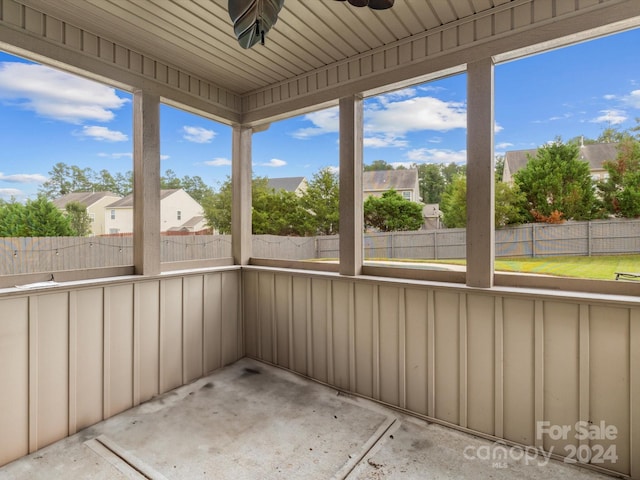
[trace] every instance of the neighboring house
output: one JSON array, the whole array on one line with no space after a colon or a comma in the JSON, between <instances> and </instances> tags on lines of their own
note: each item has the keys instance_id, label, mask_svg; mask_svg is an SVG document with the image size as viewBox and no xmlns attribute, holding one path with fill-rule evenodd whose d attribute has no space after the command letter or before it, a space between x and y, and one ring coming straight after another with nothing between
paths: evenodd
<instances>
[{"instance_id":1,"label":"neighboring house","mask_svg":"<svg viewBox=\"0 0 640 480\"><path fill-rule=\"evenodd\" d=\"M599 143L601 144L580 145L580 159L589 163L592 177L595 181L607 179L607 173L603 166L604 161L612 161L616 159L617 155L617 143ZM506 152L503 175L503 181L510 184L513 183L513 175L527 164L529 157L533 158L536 157L537 149L531 149L529 150L523 150Z\"/></svg>"},{"instance_id":2,"label":"neighboring house","mask_svg":"<svg viewBox=\"0 0 640 480\"><path fill-rule=\"evenodd\" d=\"M80 203L86 207L90 219L91 235L102 235L108 232L105 225L105 219L104 210L106 206L111 204L120 199L120 196L110 192L74 192L58 198L52 201L59 210L64 211L67 204L74 202Z\"/></svg>"},{"instance_id":3,"label":"neighboring house","mask_svg":"<svg viewBox=\"0 0 640 480\"><path fill-rule=\"evenodd\" d=\"M307 189L307 181L305 177L283 177L279 178L268 178L268 187L275 190L284 190L290 192L294 192L298 196L302 196Z\"/></svg>"},{"instance_id":4,"label":"neighboring house","mask_svg":"<svg viewBox=\"0 0 640 480\"><path fill-rule=\"evenodd\" d=\"M166 189L161 191L160 200L161 226L161 232L191 232L195 233L206 228L206 223L202 207L186 192L182 189ZM108 234L129 234L133 232L133 195L131 194L107 206L104 212L105 222Z\"/></svg>"},{"instance_id":5,"label":"neighboring house","mask_svg":"<svg viewBox=\"0 0 640 480\"><path fill-rule=\"evenodd\" d=\"M403 170L389 170L367 171L363 172L363 185L364 199L370 196L380 196L386 191L393 189L409 201L417 202L421 201L419 190L418 172L417 169L407 169Z\"/></svg>"}]
</instances>

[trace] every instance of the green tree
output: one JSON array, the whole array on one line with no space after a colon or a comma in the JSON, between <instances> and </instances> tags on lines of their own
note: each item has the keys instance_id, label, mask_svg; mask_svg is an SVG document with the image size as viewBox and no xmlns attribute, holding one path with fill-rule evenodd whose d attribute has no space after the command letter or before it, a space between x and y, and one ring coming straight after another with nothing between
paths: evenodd
<instances>
[{"instance_id":1,"label":"green tree","mask_svg":"<svg viewBox=\"0 0 640 480\"><path fill-rule=\"evenodd\" d=\"M168 168L163 175L160 180L160 185L162 189L177 189L182 188L182 184L180 179L176 175L174 171Z\"/></svg>"},{"instance_id":2,"label":"green tree","mask_svg":"<svg viewBox=\"0 0 640 480\"><path fill-rule=\"evenodd\" d=\"M91 221L85 205L76 201L74 202L70 202L66 204L65 209L72 230L75 236L85 236L91 233Z\"/></svg>"},{"instance_id":3,"label":"green tree","mask_svg":"<svg viewBox=\"0 0 640 480\"><path fill-rule=\"evenodd\" d=\"M24 236L25 228L25 206L21 203L15 201L13 198L10 202L2 201L0 203L0 237L20 237Z\"/></svg>"},{"instance_id":4,"label":"green tree","mask_svg":"<svg viewBox=\"0 0 640 480\"><path fill-rule=\"evenodd\" d=\"M221 185L217 192L213 193L211 196L204 199L202 204L204 215L208 225L222 234L231 234L231 218L232 192L231 179L228 177Z\"/></svg>"},{"instance_id":5,"label":"green tree","mask_svg":"<svg viewBox=\"0 0 640 480\"><path fill-rule=\"evenodd\" d=\"M438 164L434 164L424 163L426 164L415 165L418 171L420 198L421 196L423 203L432 204L440 203L442 195L446 186L444 177L442 174L442 166Z\"/></svg>"},{"instance_id":6,"label":"green tree","mask_svg":"<svg viewBox=\"0 0 640 480\"><path fill-rule=\"evenodd\" d=\"M466 182L466 176L462 175L456 175L448 185L443 193L439 209L443 212L442 219L443 224L448 228L462 228L466 227L467 208L466 193L467 189Z\"/></svg>"},{"instance_id":7,"label":"green tree","mask_svg":"<svg viewBox=\"0 0 640 480\"><path fill-rule=\"evenodd\" d=\"M510 185L501 181L496 181L495 186L495 193L494 214L495 228L501 228L508 225L525 223L526 219L523 207L526 201L526 197L516 184Z\"/></svg>"},{"instance_id":8,"label":"green tree","mask_svg":"<svg viewBox=\"0 0 640 480\"><path fill-rule=\"evenodd\" d=\"M256 183L258 184L253 199L252 222L252 233L257 234L267 234L285 236L304 236L314 233L310 213L304 209L298 196L293 192L282 190L275 190L266 188L266 184L261 184L264 179L258 179Z\"/></svg>"},{"instance_id":9,"label":"green tree","mask_svg":"<svg viewBox=\"0 0 640 480\"><path fill-rule=\"evenodd\" d=\"M338 175L328 168L324 168L314 174L301 198L301 203L304 209L310 213L312 217L311 221L314 227L314 233L321 235L333 235L339 233L339 184Z\"/></svg>"},{"instance_id":10,"label":"green tree","mask_svg":"<svg viewBox=\"0 0 640 480\"><path fill-rule=\"evenodd\" d=\"M61 162L54 164L51 171L48 172L48 180L41 185L38 192L44 195L48 198L53 199L65 195L73 191L71 167Z\"/></svg>"},{"instance_id":11,"label":"green tree","mask_svg":"<svg viewBox=\"0 0 640 480\"><path fill-rule=\"evenodd\" d=\"M388 163L384 160L378 159L380 160L375 160L370 164L364 165L364 171L373 171L388 170L392 170L395 168L390 164Z\"/></svg>"},{"instance_id":12,"label":"green tree","mask_svg":"<svg viewBox=\"0 0 640 480\"><path fill-rule=\"evenodd\" d=\"M496 182L494 197L494 224L497 229L507 225L523 223L526 219L523 208L526 198L517 185L511 186L504 182ZM440 208L443 213L442 220L444 225L448 228L465 228L467 220L466 175L457 175L447 188L443 196Z\"/></svg>"},{"instance_id":13,"label":"green tree","mask_svg":"<svg viewBox=\"0 0 640 480\"><path fill-rule=\"evenodd\" d=\"M640 141L629 136L618 144L616 160L603 163L608 175L606 180L599 182L598 186L605 209L608 213L616 216L633 218L640 216Z\"/></svg>"},{"instance_id":14,"label":"green tree","mask_svg":"<svg viewBox=\"0 0 640 480\"><path fill-rule=\"evenodd\" d=\"M538 149L536 157L530 158L526 166L518 171L514 176L514 180L526 197L526 210L530 219L541 221L551 217L553 212L559 212L564 220L588 220L596 217L600 209L595 195L588 162L579 160L579 146L572 144L563 144L559 139L554 142Z\"/></svg>"},{"instance_id":15,"label":"green tree","mask_svg":"<svg viewBox=\"0 0 640 480\"><path fill-rule=\"evenodd\" d=\"M204 201L212 196L214 192L212 188L204 182L200 176L195 176L191 177L186 175L180 181L180 188L182 188L195 200L202 205Z\"/></svg>"},{"instance_id":16,"label":"green tree","mask_svg":"<svg viewBox=\"0 0 640 480\"><path fill-rule=\"evenodd\" d=\"M53 203L41 195L36 199L27 201L24 208L24 215L23 219L24 225L24 229L21 236L30 237L74 236L75 232L71 228L70 221Z\"/></svg>"},{"instance_id":17,"label":"green tree","mask_svg":"<svg viewBox=\"0 0 640 480\"><path fill-rule=\"evenodd\" d=\"M392 189L383 193L381 197L369 196L364 203L364 220L365 228L372 228L383 232L400 231L418 230L423 224L422 206L418 203L407 200L394 190Z\"/></svg>"}]
</instances>

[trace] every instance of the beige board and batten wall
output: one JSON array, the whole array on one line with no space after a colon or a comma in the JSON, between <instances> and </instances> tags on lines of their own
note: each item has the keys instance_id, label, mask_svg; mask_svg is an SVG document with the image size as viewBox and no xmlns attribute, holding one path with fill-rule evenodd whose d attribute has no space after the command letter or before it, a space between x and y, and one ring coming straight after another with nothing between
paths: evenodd
<instances>
[{"instance_id":1,"label":"beige board and batten wall","mask_svg":"<svg viewBox=\"0 0 640 480\"><path fill-rule=\"evenodd\" d=\"M611 471L640 479L640 307L636 296L623 303L619 297L587 300L585 295L527 293L500 289L484 290L432 283L360 278L346 279L330 274L285 271L250 266L243 274L246 355L287 368L339 388L475 433L553 452L570 458L584 444L581 451L613 447L618 459L597 464ZM615 427L616 439L580 440L579 421ZM571 427L564 439L555 439L537 429L538 420Z\"/></svg>"},{"instance_id":2,"label":"beige board and batten wall","mask_svg":"<svg viewBox=\"0 0 640 480\"><path fill-rule=\"evenodd\" d=\"M243 333L239 301L240 270L232 270L96 283L92 285L67 287L62 285L46 291L30 290L5 294L0 299L0 417L0 466L163 393L194 380L243 356Z\"/></svg>"}]
</instances>

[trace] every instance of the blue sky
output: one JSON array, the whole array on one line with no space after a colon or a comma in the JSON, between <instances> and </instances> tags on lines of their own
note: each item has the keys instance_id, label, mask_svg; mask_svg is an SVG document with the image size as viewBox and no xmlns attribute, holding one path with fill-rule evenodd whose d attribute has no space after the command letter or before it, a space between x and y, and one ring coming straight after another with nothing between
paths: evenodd
<instances>
[{"instance_id":1,"label":"blue sky","mask_svg":"<svg viewBox=\"0 0 640 480\"><path fill-rule=\"evenodd\" d=\"M77 77L0 52L0 198L21 200L34 197L53 166L59 162L99 171L124 172L132 169L132 96L128 93ZM640 64L638 57L640 30L634 30L495 66L496 109L495 150L498 155L508 150L535 148L559 136L566 140L579 135L594 139L606 128L626 129L636 125L635 117L640 117ZM464 162L466 153L466 75L462 74L365 100L365 164L380 159L395 164ZM254 135L253 153L255 174L268 177L311 176L323 167L338 168L338 111L333 108L274 123L268 130ZM162 172L171 169L180 177L197 175L215 188L230 174L231 127L164 105L161 110L161 138Z\"/></svg>"}]
</instances>

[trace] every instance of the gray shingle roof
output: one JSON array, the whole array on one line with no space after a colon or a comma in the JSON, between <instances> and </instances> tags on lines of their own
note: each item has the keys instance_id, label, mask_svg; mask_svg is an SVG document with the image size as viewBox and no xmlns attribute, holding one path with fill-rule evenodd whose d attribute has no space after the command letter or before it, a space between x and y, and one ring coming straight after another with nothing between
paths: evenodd
<instances>
[{"instance_id":1,"label":"gray shingle roof","mask_svg":"<svg viewBox=\"0 0 640 480\"><path fill-rule=\"evenodd\" d=\"M580 147L580 159L589 162L590 166L590 170L602 170L604 161L613 160L617 157L617 143L603 143L586 145ZM530 150L508 151L505 155L505 166L507 163L511 176L526 165L528 161L528 157L535 157L537 153L537 149L528 149Z\"/></svg>"},{"instance_id":2,"label":"gray shingle roof","mask_svg":"<svg viewBox=\"0 0 640 480\"><path fill-rule=\"evenodd\" d=\"M385 191L392 188L396 190L405 190L415 188L418 177L418 171L415 169L408 169L404 170L389 170L369 171L363 172L363 191Z\"/></svg>"},{"instance_id":3,"label":"gray shingle roof","mask_svg":"<svg viewBox=\"0 0 640 480\"><path fill-rule=\"evenodd\" d=\"M56 207L60 209L64 209L68 203L74 202L78 202L88 207L105 197L108 196L118 197L118 195L111 192L73 192L54 199L53 202Z\"/></svg>"},{"instance_id":4,"label":"gray shingle roof","mask_svg":"<svg viewBox=\"0 0 640 480\"><path fill-rule=\"evenodd\" d=\"M124 208L133 206L133 194L129 194L121 199L109 205L107 208ZM162 189L160 195L161 200L174 193L181 189Z\"/></svg>"},{"instance_id":5,"label":"gray shingle roof","mask_svg":"<svg viewBox=\"0 0 640 480\"><path fill-rule=\"evenodd\" d=\"M300 185L305 179L305 177L282 177L278 178L268 178L268 187L275 190L284 190L290 192L294 192L298 189Z\"/></svg>"}]
</instances>

